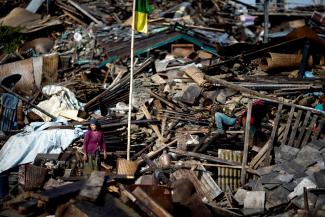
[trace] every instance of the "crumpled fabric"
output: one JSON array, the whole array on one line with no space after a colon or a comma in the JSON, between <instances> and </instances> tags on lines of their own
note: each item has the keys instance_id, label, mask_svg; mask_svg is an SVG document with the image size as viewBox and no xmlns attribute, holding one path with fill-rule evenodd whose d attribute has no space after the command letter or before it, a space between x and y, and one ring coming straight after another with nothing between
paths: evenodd
<instances>
[{"instance_id":1,"label":"crumpled fabric","mask_svg":"<svg viewBox=\"0 0 325 217\"><path fill-rule=\"evenodd\" d=\"M74 93L68 89L68 88L56 85L47 85L42 88L42 92L46 95L52 97L50 99L39 102L38 106L56 117L65 120L70 119L78 121L82 121L83 120L77 117L78 110L83 109L84 104L78 101ZM41 117L45 121L51 121L51 118L36 109L31 110Z\"/></svg>"},{"instance_id":2,"label":"crumpled fabric","mask_svg":"<svg viewBox=\"0 0 325 217\"><path fill-rule=\"evenodd\" d=\"M46 130L48 127L60 125L60 124L52 122L42 123L44 122L35 122L25 128L24 131L13 136L11 136L0 151L0 173L19 165L33 162L38 153L53 154L59 154L68 147L71 143L82 135L82 129L56 129Z\"/></svg>"},{"instance_id":3,"label":"crumpled fabric","mask_svg":"<svg viewBox=\"0 0 325 217\"><path fill-rule=\"evenodd\" d=\"M2 96L2 101L1 103L4 108L6 108L16 110L17 106L19 102L18 96L17 98L15 95L8 93L3 93Z\"/></svg>"}]
</instances>

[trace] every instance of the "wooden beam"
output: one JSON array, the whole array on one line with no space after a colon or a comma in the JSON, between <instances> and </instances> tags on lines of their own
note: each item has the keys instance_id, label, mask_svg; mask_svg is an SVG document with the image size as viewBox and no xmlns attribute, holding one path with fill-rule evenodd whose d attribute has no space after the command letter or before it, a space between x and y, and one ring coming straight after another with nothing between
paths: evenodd
<instances>
[{"instance_id":1,"label":"wooden beam","mask_svg":"<svg viewBox=\"0 0 325 217\"><path fill-rule=\"evenodd\" d=\"M67 1L73 6L79 10L81 12L88 17L97 24L102 24L102 22L97 19L93 16L87 11L80 6L80 5L75 2L71 0Z\"/></svg>"},{"instance_id":2,"label":"wooden beam","mask_svg":"<svg viewBox=\"0 0 325 217\"><path fill-rule=\"evenodd\" d=\"M271 155L271 151L272 151L275 138L281 116L282 108L283 108L283 104L279 104L278 107L277 114L275 119L274 124L271 135L269 140L270 140L269 146L268 150L266 154L266 162L265 160L266 165L269 165L272 159Z\"/></svg>"},{"instance_id":3,"label":"wooden beam","mask_svg":"<svg viewBox=\"0 0 325 217\"><path fill-rule=\"evenodd\" d=\"M176 149L170 149L169 151L176 154L185 156L192 157L200 159L207 160L213 162L225 164L230 165L236 166L241 165L238 163L226 160L216 157L202 154L191 152L184 151Z\"/></svg>"},{"instance_id":4,"label":"wooden beam","mask_svg":"<svg viewBox=\"0 0 325 217\"><path fill-rule=\"evenodd\" d=\"M314 127L316 123L318 116L316 115L314 115L310 124L308 128L304 138L302 142L300 147L302 147L306 145L308 141L311 134L312 130Z\"/></svg>"},{"instance_id":5,"label":"wooden beam","mask_svg":"<svg viewBox=\"0 0 325 217\"><path fill-rule=\"evenodd\" d=\"M290 111L287 123L283 137L283 139L281 143L283 146L284 144L285 146L287 139L290 129L293 117L295 108L296 107L292 106Z\"/></svg>"},{"instance_id":6,"label":"wooden beam","mask_svg":"<svg viewBox=\"0 0 325 217\"><path fill-rule=\"evenodd\" d=\"M305 117L304 121L302 125L299 129L299 135L297 139L295 141L294 147L300 147L301 143L301 141L306 131L307 125L308 125L311 114L311 113L312 112L308 111Z\"/></svg>"},{"instance_id":7,"label":"wooden beam","mask_svg":"<svg viewBox=\"0 0 325 217\"><path fill-rule=\"evenodd\" d=\"M319 123L316 131L312 137L312 140L317 140L323 127L325 120L325 118L322 118Z\"/></svg>"},{"instance_id":8,"label":"wooden beam","mask_svg":"<svg viewBox=\"0 0 325 217\"><path fill-rule=\"evenodd\" d=\"M299 110L297 116L293 127L292 130L289 140L288 144L289 146L293 146L293 144L296 134L300 121L300 119L302 115L302 110Z\"/></svg>"},{"instance_id":9,"label":"wooden beam","mask_svg":"<svg viewBox=\"0 0 325 217\"><path fill-rule=\"evenodd\" d=\"M246 93L251 97L259 98L264 100L267 101L275 103L282 104L286 106L294 106L299 109L302 109L306 111L310 111L316 114L318 114L324 116L325 116L325 112L324 111L320 111L313 108L308 107L294 104L281 101L276 98L263 94L257 91L252 90L248 88L237 85L219 78L209 76L205 75L205 79L210 82L214 84L220 84L227 87L240 92L245 93Z\"/></svg>"},{"instance_id":10,"label":"wooden beam","mask_svg":"<svg viewBox=\"0 0 325 217\"><path fill-rule=\"evenodd\" d=\"M136 203L148 216L153 217L172 217L172 215L163 208L156 202L139 186L135 188L132 193L135 196L136 200L140 203Z\"/></svg>"},{"instance_id":11,"label":"wooden beam","mask_svg":"<svg viewBox=\"0 0 325 217\"><path fill-rule=\"evenodd\" d=\"M151 127L155 132L158 137L158 138L163 145L164 143L165 138L164 140L164 138L160 132L160 131L157 125L153 124L150 125ZM152 117L146 106L143 103L140 107L141 111L142 110L144 114L147 119L151 119Z\"/></svg>"},{"instance_id":12,"label":"wooden beam","mask_svg":"<svg viewBox=\"0 0 325 217\"><path fill-rule=\"evenodd\" d=\"M250 124L251 120L252 106L252 102L251 100L248 102L247 115L245 128L245 132L244 147L243 156L241 172L241 184L244 185L245 185L246 179L246 168L248 155L248 151L250 139L250 130L251 126Z\"/></svg>"},{"instance_id":13,"label":"wooden beam","mask_svg":"<svg viewBox=\"0 0 325 217\"><path fill-rule=\"evenodd\" d=\"M177 140L176 139L171 142L160 147L158 150L150 152L145 156L149 158L149 159L154 157L161 153L163 150L177 143ZM136 162L139 164L145 161L142 159L140 159Z\"/></svg>"},{"instance_id":14,"label":"wooden beam","mask_svg":"<svg viewBox=\"0 0 325 217\"><path fill-rule=\"evenodd\" d=\"M164 99L164 98L153 92L149 89L146 89L147 93L148 93L153 97L159 100L165 104L169 107L176 110L177 111L181 111L183 110L174 104Z\"/></svg>"},{"instance_id":15,"label":"wooden beam","mask_svg":"<svg viewBox=\"0 0 325 217\"><path fill-rule=\"evenodd\" d=\"M270 146L270 142L269 139L266 143L255 156L251 161L249 164L250 167L254 169L256 169L263 160L264 160L265 156L266 153Z\"/></svg>"}]
</instances>

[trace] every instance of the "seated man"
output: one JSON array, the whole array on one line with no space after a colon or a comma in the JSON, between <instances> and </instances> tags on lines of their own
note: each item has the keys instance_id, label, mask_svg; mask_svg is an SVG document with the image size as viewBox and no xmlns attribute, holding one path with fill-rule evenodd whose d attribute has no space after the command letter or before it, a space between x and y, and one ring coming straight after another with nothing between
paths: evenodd
<instances>
[{"instance_id":1,"label":"seated man","mask_svg":"<svg viewBox=\"0 0 325 217\"><path fill-rule=\"evenodd\" d=\"M228 126L227 127L231 126L235 126L237 123L239 127L240 126L240 122L241 118L240 116L230 117L229 116L225 114L220 112L216 112L215 115L215 123L217 128L217 132L220 134L224 134L225 133L224 128L224 126Z\"/></svg>"},{"instance_id":2,"label":"seated man","mask_svg":"<svg viewBox=\"0 0 325 217\"><path fill-rule=\"evenodd\" d=\"M216 112L215 115L215 123L217 128L217 132L220 134L224 134L224 127L235 126L237 123L237 126L245 126L246 120L246 110L243 110L233 115L235 116L231 117L220 112ZM259 127L263 117L265 117L267 113L269 110L269 106L273 106L273 103L262 100L257 100L253 102L252 109L251 119L250 124L251 122L251 128L250 132L252 137L254 137L256 133L256 129Z\"/></svg>"}]
</instances>

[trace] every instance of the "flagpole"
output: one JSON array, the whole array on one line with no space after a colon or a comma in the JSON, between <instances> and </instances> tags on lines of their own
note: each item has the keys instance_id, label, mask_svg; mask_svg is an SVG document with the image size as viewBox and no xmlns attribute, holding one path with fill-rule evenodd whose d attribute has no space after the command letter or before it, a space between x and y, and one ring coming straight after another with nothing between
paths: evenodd
<instances>
[{"instance_id":1,"label":"flagpole","mask_svg":"<svg viewBox=\"0 0 325 217\"><path fill-rule=\"evenodd\" d=\"M130 57L131 55L130 74L130 83L129 100L128 119L128 124L127 143L127 160L130 160L130 156L131 138L131 120L132 110L133 82L134 64L134 44L135 26L135 16L136 0L133 0L132 20L132 24L131 43L131 52Z\"/></svg>"}]
</instances>

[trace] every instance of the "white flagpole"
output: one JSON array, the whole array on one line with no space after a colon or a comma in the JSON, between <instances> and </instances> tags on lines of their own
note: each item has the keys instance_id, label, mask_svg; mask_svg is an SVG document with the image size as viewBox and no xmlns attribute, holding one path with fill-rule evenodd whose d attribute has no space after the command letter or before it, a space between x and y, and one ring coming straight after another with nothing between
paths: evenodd
<instances>
[{"instance_id":1,"label":"white flagpole","mask_svg":"<svg viewBox=\"0 0 325 217\"><path fill-rule=\"evenodd\" d=\"M134 63L134 43L135 25L135 16L136 0L133 0L132 20L132 26L131 45L131 52L130 57L131 55L130 81L129 102L128 117L128 125L127 144L127 160L130 160L130 156L131 138L131 124L132 106L133 87L133 81Z\"/></svg>"}]
</instances>

